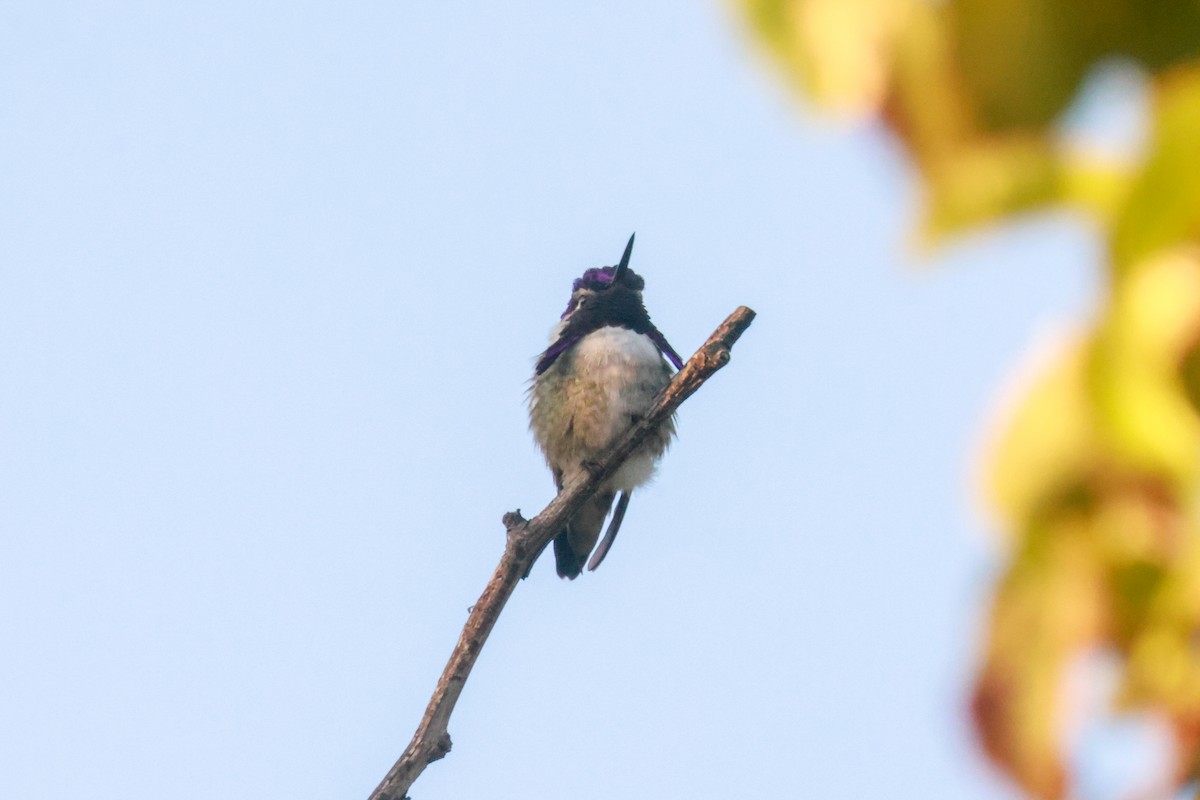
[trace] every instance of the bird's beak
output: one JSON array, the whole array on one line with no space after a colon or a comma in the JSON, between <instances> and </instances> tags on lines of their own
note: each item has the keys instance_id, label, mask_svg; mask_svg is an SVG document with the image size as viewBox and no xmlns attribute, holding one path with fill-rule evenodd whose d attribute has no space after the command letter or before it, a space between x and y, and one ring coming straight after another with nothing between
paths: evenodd
<instances>
[{"instance_id":1,"label":"bird's beak","mask_svg":"<svg viewBox=\"0 0 1200 800\"><path fill-rule=\"evenodd\" d=\"M634 232L630 237L620 261L614 272L613 276L612 285L616 285L621 279L628 266L636 234Z\"/></svg>"}]
</instances>

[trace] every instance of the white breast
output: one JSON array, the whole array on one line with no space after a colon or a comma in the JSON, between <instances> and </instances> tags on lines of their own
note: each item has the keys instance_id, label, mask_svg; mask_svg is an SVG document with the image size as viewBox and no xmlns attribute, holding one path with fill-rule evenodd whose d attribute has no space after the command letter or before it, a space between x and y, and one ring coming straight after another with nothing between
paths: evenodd
<instances>
[{"instance_id":1,"label":"white breast","mask_svg":"<svg viewBox=\"0 0 1200 800\"><path fill-rule=\"evenodd\" d=\"M606 326L591 333L581 339L575 348L576 370L599 375L602 371L614 371L620 373L648 368L658 369L661 359L658 349L648 337L626 328Z\"/></svg>"},{"instance_id":2,"label":"white breast","mask_svg":"<svg viewBox=\"0 0 1200 800\"><path fill-rule=\"evenodd\" d=\"M607 396L596 408L600 413L594 418L600 435L596 441L606 447L630 425L633 418L642 416L649 410L657 393L670 380L660 352L648 337L628 329L610 326L602 328L584 337L575 347L573 372ZM645 482L653 474L655 461L662 447L651 447L633 455L615 475L611 485L629 490Z\"/></svg>"}]
</instances>

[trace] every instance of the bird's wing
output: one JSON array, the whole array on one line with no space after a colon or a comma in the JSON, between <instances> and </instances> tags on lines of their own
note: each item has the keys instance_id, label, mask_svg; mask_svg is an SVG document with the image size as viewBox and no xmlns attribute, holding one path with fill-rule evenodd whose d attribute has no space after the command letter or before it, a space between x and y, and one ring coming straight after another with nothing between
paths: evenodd
<instances>
[{"instance_id":1,"label":"bird's wing","mask_svg":"<svg viewBox=\"0 0 1200 800\"><path fill-rule=\"evenodd\" d=\"M646 334L660 351L674 366L676 370L682 369L684 362L683 360L667 341L664 335L656 328L651 326Z\"/></svg>"}]
</instances>

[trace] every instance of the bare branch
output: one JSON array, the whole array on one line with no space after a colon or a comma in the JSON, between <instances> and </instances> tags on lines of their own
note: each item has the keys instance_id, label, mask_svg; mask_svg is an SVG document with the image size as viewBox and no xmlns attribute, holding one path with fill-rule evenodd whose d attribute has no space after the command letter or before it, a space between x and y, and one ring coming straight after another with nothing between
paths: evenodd
<instances>
[{"instance_id":1,"label":"bare branch","mask_svg":"<svg viewBox=\"0 0 1200 800\"><path fill-rule=\"evenodd\" d=\"M750 325L756 313L742 305L726 319L674 377L649 413L626 433L595 465L592 470L564 487L554 500L533 519L526 521L517 510L504 515L508 540L501 560L476 604L472 608L461 634L410 744L372 794L369 800L403 800L408 789L428 764L445 756L451 748L448 724L452 711L481 650L512 593L539 554L580 507L679 406L730 360L730 349Z\"/></svg>"}]
</instances>

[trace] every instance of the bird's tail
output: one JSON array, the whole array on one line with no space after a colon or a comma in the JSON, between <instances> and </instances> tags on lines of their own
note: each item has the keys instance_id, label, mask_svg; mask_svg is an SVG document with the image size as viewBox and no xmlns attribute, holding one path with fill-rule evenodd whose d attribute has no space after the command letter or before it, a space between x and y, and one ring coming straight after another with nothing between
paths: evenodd
<instances>
[{"instance_id":1,"label":"bird's tail","mask_svg":"<svg viewBox=\"0 0 1200 800\"><path fill-rule=\"evenodd\" d=\"M583 506L569 522L565 530L554 539L554 547L557 572L560 577L574 579L581 573L589 554L599 538L604 521L614 500L615 492L603 492L596 495Z\"/></svg>"}]
</instances>

